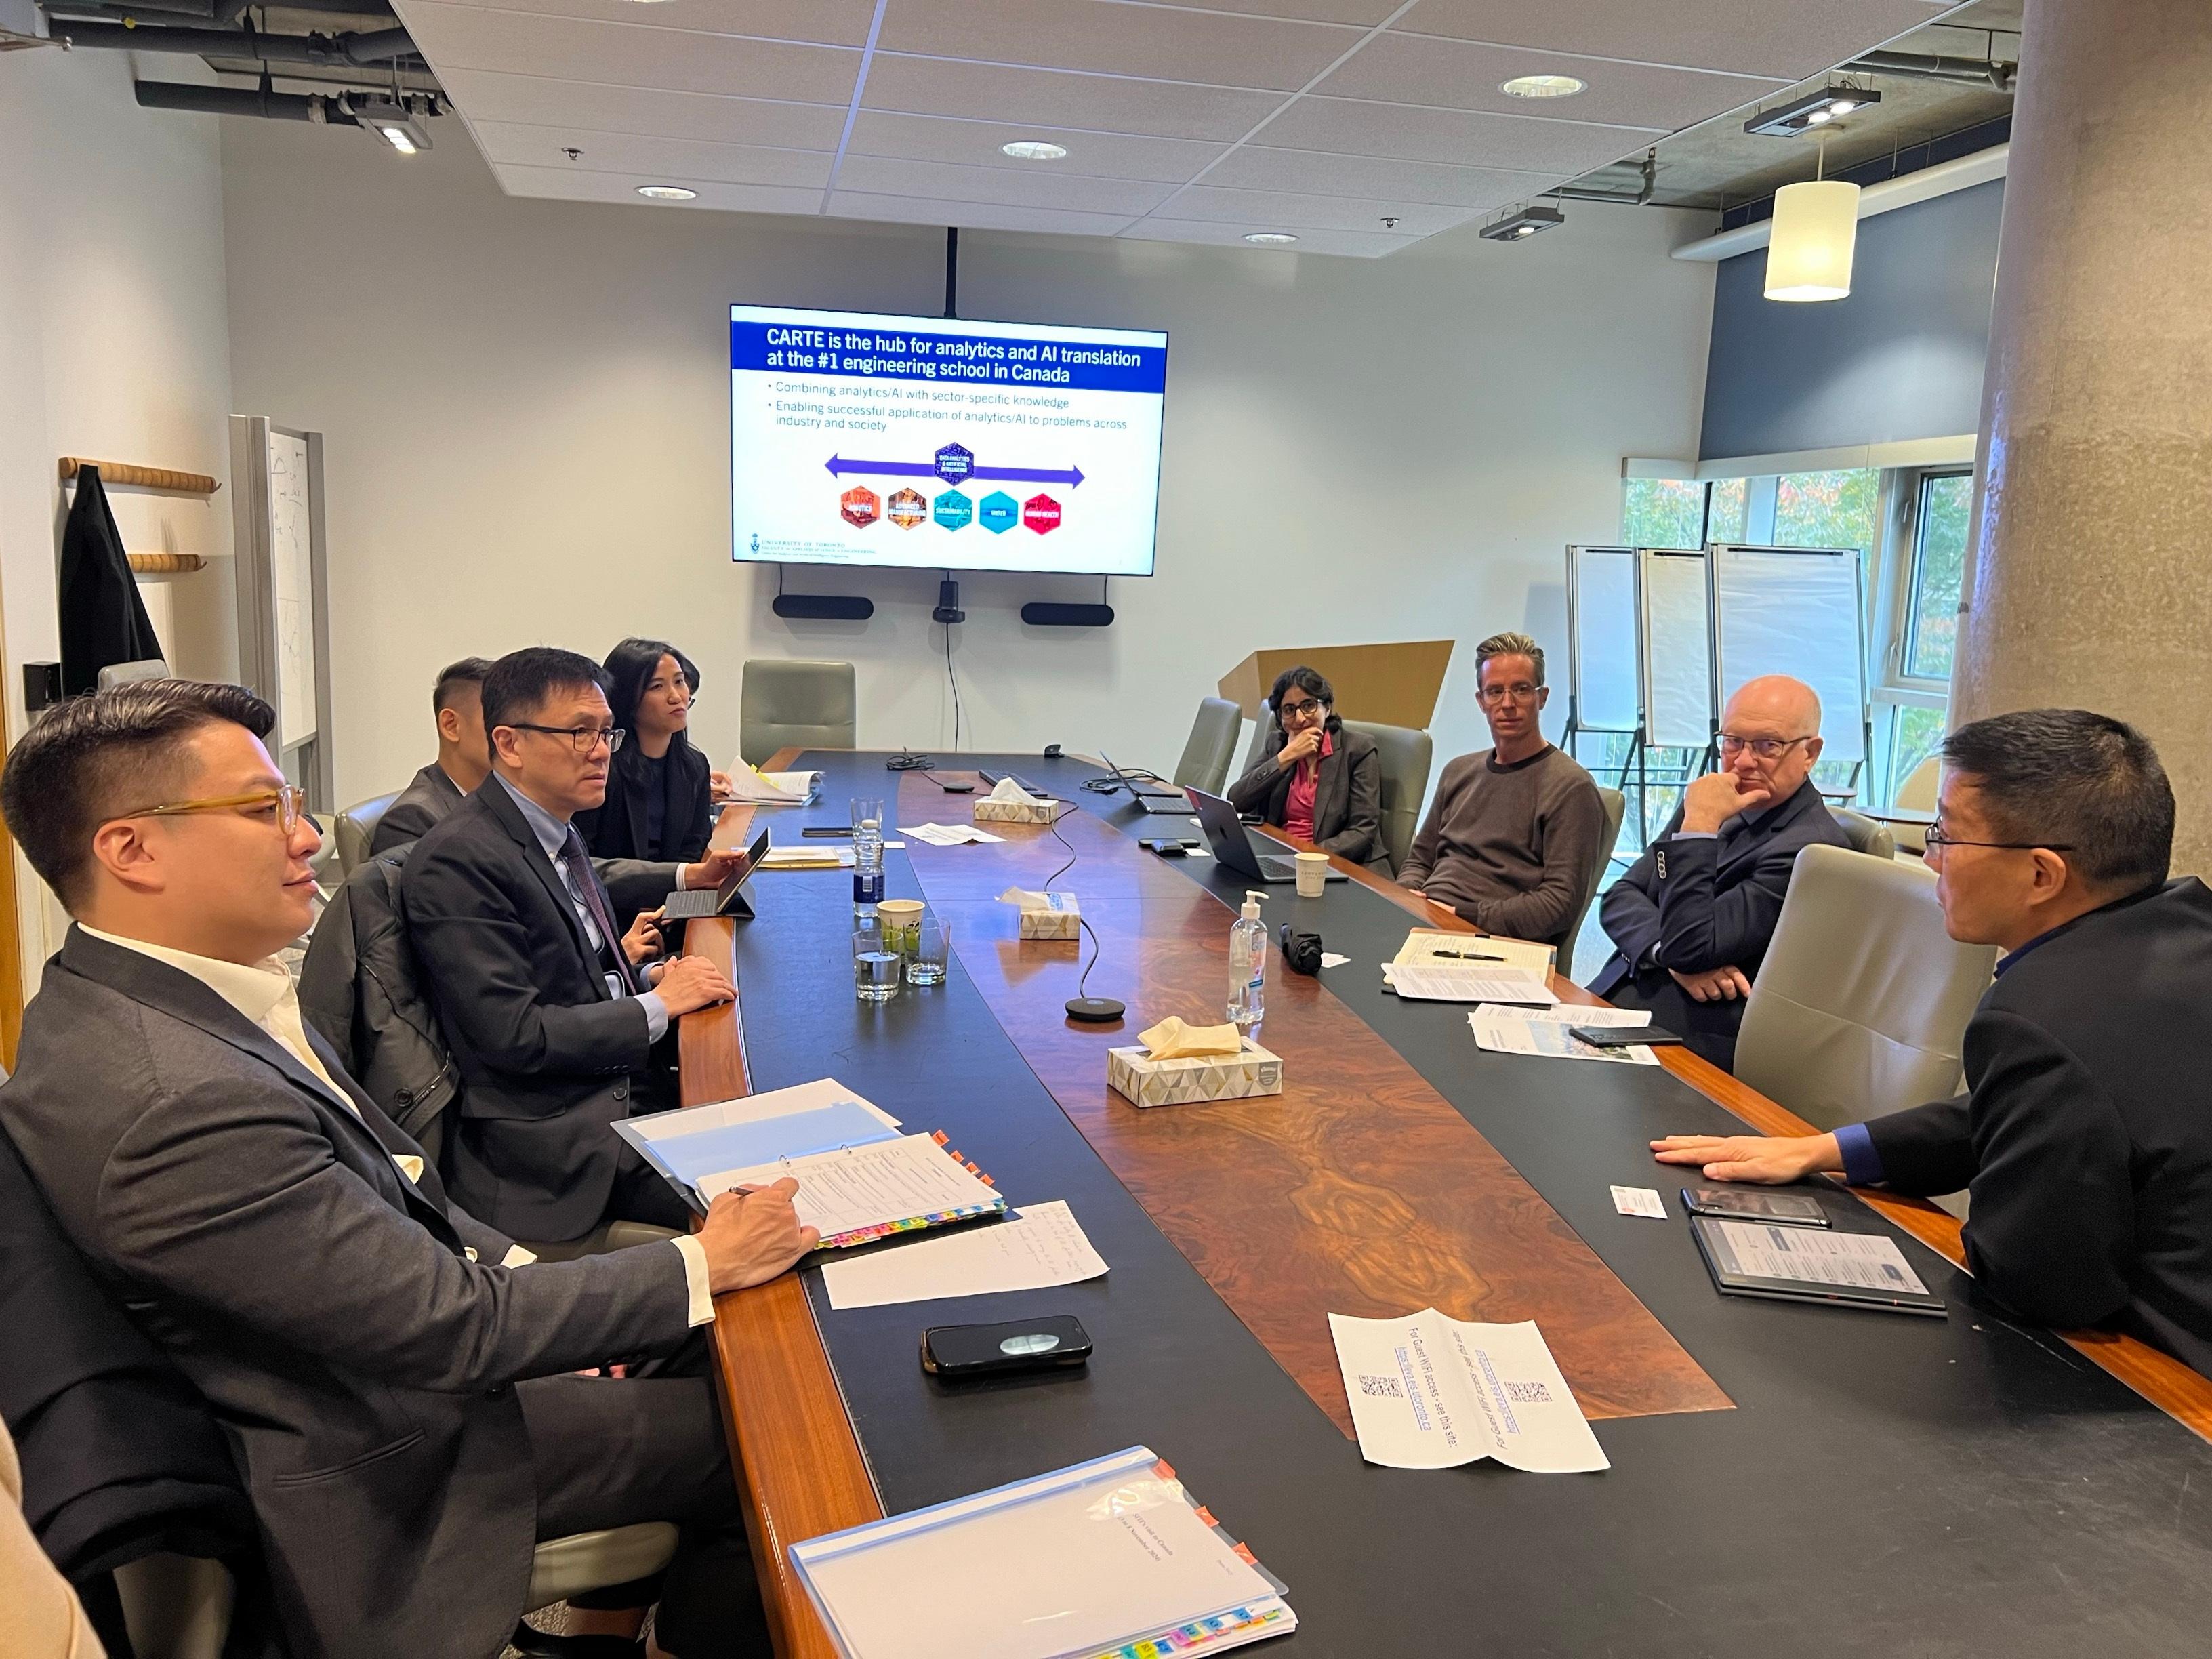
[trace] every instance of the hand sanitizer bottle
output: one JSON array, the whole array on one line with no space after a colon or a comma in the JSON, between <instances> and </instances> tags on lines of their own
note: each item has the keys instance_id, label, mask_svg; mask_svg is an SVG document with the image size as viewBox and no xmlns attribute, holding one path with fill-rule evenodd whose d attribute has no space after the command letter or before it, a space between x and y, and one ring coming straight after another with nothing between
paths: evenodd
<instances>
[{"instance_id":1,"label":"hand sanitizer bottle","mask_svg":"<svg viewBox=\"0 0 2212 1659\"><path fill-rule=\"evenodd\" d=\"M1249 890L1238 920L1232 926L1230 945L1230 981L1227 1014L1243 1036L1248 1036L1261 1021L1264 1010L1264 982L1267 957L1266 929L1259 917L1263 892Z\"/></svg>"}]
</instances>

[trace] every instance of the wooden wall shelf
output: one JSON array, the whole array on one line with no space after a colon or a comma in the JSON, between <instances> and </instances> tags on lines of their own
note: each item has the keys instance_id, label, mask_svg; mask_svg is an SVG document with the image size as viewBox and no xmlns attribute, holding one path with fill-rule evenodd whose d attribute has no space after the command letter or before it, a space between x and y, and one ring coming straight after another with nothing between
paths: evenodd
<instances>
[{"instance_id":1,"label":"wooden wall shelf","mask_svg":"<svg viewBox=\"0 0 2212 1659\"><path fill-rule=\"evenodd\" d=\"M210 496L221 488L220 481L210 475L98 460L83 457L63 456L58 460L59 477L65 483L73 482L80 467L96 467L104 484L131 486L176 493Z\"/></svg>"},{"instance_id":2,"label":"wooden wall shelf","mask_svg":"<svg viewBox=\"0 0 2212 1659\"><path fill-rule=\"evenodd\" d=\"M151 553L148 554L133 553L126 556L133 574L145 575L181 574L200 571L206 566L204 556L195 554Z\"/></svg>"}]
</instances>

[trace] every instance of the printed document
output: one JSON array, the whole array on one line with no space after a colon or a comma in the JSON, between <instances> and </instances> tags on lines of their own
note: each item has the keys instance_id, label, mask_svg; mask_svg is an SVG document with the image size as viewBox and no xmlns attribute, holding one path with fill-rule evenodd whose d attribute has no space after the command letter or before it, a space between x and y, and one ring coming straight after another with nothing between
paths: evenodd
<instances>
[{"instance_id":1,"label":"printed document","mask_svg":"<svg viewBox=\"0 0 2212 1659\"><path fill-rule=\"evenodd\" d=\"M802 805L811 801L818 789L822 775L818 771L761 772L740 761L726 772L731 786L727 801L760 805Z\"/></svg>"},{"instance_id":2,"label":"printed document","mask_svg":"<svg viewBox=\"0 0 2212 1659\"><path fill-rule=\"evenodd\" d=\"M1055 1286L1095 1279L1109 1271L1064 1200L1028 1206L1007 1220L824 1265L821 1273L834 1310L962 1297Z\"/></svg>"},{"instance_id":3,"label":"printed document","mask_svg":"<svg viewBox=\"0 0 2212 1659\"><path fill-rule=\"evenodd\" d=\"M696 1182L700 1196L709 1203L724 1190L764 1186L788 1175L800 1183L793 1201L799 1222L819 1230L822 1248L845 1247L897 1232L1004 1210L1005 1199L952 1158L931 1135L908 1134L895 1139L715 1172Z\"/></svg>"},{"instance_id":4,"label":"printed document","mask_svg":"<svg viewBox=\"0 0 2212 1659\"><path fill-rule=\"evenodd\" d=\"M834 1079L821 1080L736 1099L631 1118L615 1126L617 1133L672 1182L692 1188L719 1172L848 1146L889 1139L898 1133L900 1121Z\"/></svg>"},{"instance_id":5,"label":"printed document","mask_svg":"<svg viewBox=\"0 0 2212 1659\"><path fill-rule=\"evenodd\" d=\"M1477 1003L1518 1004L1547 1006L1556 1005L1559 1000L1539 975L1528 970L1484 963L1463 963L1432 960L1384 964L1384 980L1404 999Z\"/></svg>"},{"instance_id":6,"label":"printed document","mask_svg":"<svg viewBox=\"0 0 2212 1659\"><path fill-rule=\"evenodd\" d=\"M1430 1308L1408 1316L1382 1321L1328 1316L1364 1458L1386 1467L1422 1468L1458 1467L1488 1456L1523 1471L1565 1473L1600 1471L1610 1466L1534 1322L1481 1323L1455 1321Z\"/></svg>"},{"instance_id":7,"label":"printed document","mask_svg":"<svg viewBox=\"0 0 2212 1659\"><path fill-rule=\"evenodd\" d=\"M1728 1220L1715 1220L1705 1230L1722 1270L1732 1273L1812 1285L1828 1285L1923 1295L1931 1294L1889 1237Z\"/></svg>"},{"instance_id":8,"label":"printed document","mask_svg":"<svg viewBox=\"0 0 2212 1659\"><path fill-rule=\"evenodd\" d=\"M1633 1027L1650 1024L1649 1011L1585 1007L1562 1004L1550 1008L1480 1006L1468 1016L1470 1026L1480 1048L1491 1052L1654 1066L1660 1063L1650 1047L1640 1044L1626 1049L1603 1049L1571 1036L1570 1026Z\"/></svg>"},{"instance_id":9,"label":"printed document","mask_svg":"<svg viewBox=\"0 0 2212 1659\"><path fill-rule=\"evenodd\" d=\"M1544 980L1554 969L1556 956L1555 947L1517 939L1424 928L1411 929L1393 961L1394 964L1435 960L1470 962L1485 966L1500 966L1525 970Z\"/></svg>"},{"instance_id":10,"label":"printed document","mask_svg":"<svg viewBox=\"0 0 2212 1659\"><path fill-rule=\"evenodd\" d=\"M1002 842L1006 838L972 825L946 825L930 823L914 827L899 826L899 833L927 844L939 847L950 847L967 843L987 844Z\"/></svg>"}]
</instances>

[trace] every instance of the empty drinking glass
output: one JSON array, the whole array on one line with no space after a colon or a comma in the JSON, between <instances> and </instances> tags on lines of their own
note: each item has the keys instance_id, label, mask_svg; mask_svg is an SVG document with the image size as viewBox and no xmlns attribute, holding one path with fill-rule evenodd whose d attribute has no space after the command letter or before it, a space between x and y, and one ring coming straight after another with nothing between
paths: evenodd
<instances>
[{"instance_id":1,"label":"empty drinking glass","mask_svg":"<svg viewBox=\"0 0 2212 1659\"><path fill-rule=\"evenodd\" d=\"M929 986L941 983L947 975L951 933L950 924L933 911L925 911L917 926L915 945L905 968L906 981L911 986Z\"/></svg>"}]
</instances>

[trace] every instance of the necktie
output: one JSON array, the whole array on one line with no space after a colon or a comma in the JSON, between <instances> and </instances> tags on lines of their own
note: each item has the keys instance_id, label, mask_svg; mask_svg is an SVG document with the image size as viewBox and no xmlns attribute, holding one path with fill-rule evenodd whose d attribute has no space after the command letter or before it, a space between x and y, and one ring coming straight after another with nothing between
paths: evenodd
<instances>
[{"instance_id":1,"label":"necktie","mask_svg":"<svg viewBox=\"0 0 2212 1659\"><path fill-rule=\"evenodd\" d=\"M621 935L614 925L611 908L577 830L571 824L560 855L572 887L590 914L621 981L634 994L637 988L636 975L620 944Z\"/></svg>"}]
</instances>

